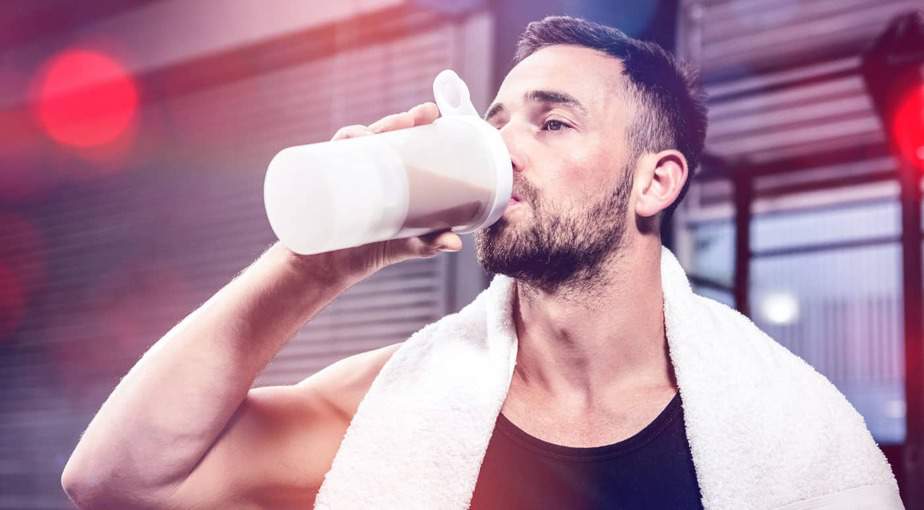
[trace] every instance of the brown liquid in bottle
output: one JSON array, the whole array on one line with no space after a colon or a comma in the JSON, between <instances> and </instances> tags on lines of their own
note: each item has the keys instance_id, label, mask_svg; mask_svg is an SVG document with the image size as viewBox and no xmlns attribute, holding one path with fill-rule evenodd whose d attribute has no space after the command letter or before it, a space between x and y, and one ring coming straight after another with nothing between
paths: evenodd
<instances>
[{"instance_id":1,"label":"brown liquid in bottle","mask_svg":"<svg viewBox=\"0 0 924 510\"><path fill-rule=\"evenodd\" d=\"M468 182L411 166L406 167L409 187L409 208L407 218L402 228L424 228L437 230L471 224L488 207L493 199L493 190L480 186L475 186Z\"/></svg>"}]
</instances>

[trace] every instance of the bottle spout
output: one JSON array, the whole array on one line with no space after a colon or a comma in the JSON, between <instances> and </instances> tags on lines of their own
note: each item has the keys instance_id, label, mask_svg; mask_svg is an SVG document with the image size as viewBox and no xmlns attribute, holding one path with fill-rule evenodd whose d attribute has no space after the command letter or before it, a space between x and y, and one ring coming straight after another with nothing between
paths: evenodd
<instances>
[{"instance_id":1,"label":"bottle spout","mask_svg":"<svg viewBox=\"0 0 924 510\"><path fill-rule=\"evenodd\" d=\"M465 83L452 69L447 69L440 72L434 80L433 85L434 98L442 116L461 115L473 115L480 118L480 116L472 104L468 87Z\"/></svg>"}]
</instances>

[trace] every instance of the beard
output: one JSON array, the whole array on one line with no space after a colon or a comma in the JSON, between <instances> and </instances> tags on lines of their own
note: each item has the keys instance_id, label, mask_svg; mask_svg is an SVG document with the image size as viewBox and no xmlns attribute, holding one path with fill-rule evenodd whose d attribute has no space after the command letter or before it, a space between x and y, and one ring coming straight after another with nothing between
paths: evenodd
<instances>
[{"instance_id":1,"label":"beard","mask_svg":"<svg viewBox=\"0 0 924 510\"><path fill-rule=\"evenodd\" d=\"M559 214L550 211L533 187L522 181L518 196L532 208L532 222L528 224L516 224L503 218L475 234L476 257L480 265L488 272L507 275L535 288L552 294L565 289L584 294L605 283L600 277L605 262L618 255L625 242L626 220L632 184L632 174L629 168L624 168L622 181L603 199L581 210Z\"/></svg>"}]
</instances>

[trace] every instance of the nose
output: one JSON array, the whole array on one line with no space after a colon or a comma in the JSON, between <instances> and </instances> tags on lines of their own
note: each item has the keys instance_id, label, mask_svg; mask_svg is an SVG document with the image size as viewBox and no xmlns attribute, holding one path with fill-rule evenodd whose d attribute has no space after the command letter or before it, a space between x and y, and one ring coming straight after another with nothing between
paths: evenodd
<instances>
[{"instance_id":1,"label":"nose","mask_svg":"<svg viewBox=\"0 0 924 510\"><path fill-rule=\"evenodd\" d=\"M499 130L499 131L511 157L511 161L514 172L522 172L525 168L526 158L522 151L522 145L517 139L509 122Z\"/></svg>"}]
</instances>

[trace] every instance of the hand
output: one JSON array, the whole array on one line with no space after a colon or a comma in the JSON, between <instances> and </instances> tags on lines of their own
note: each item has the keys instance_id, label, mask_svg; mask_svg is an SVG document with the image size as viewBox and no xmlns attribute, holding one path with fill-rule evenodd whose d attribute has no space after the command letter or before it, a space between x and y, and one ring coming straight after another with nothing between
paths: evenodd
<instances>
[{"instance_id":1,"label":"hand","mask_svg":"<svg viewBox=\"0 0 924 510\"><path fill-rule=\"evenodd\" d=\"M301 256L307 258L323 258L324 266L336 271L342 276L361 279L389 265L409 259L431 257L442 251L455 252L462 249L461 237L447 229L416 237L379 241L356 247L343 249L315 255ZM358 137L432 123L439 115L439 111L435 103L429 102L415 106L406 112L389 115L367 126L353 125L342 128L333 136L331 141Z\"/></svg>"}]
</instances>

